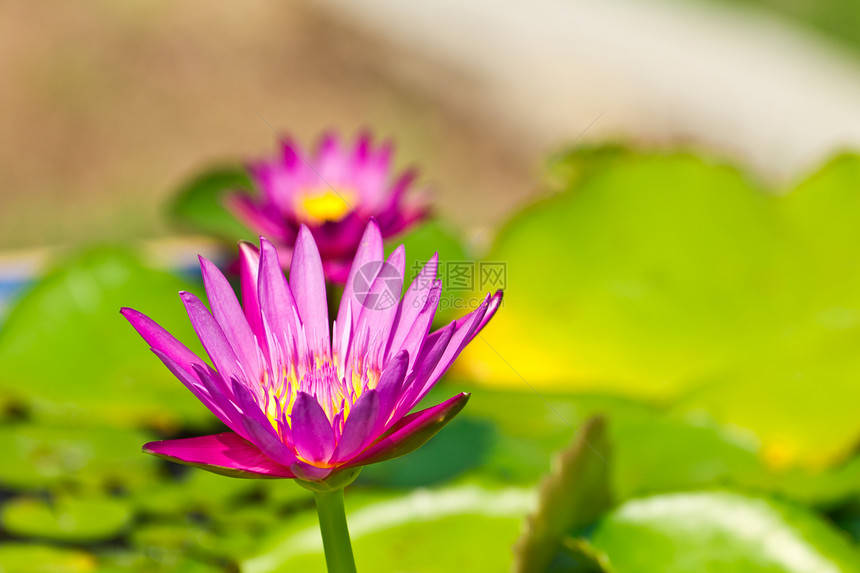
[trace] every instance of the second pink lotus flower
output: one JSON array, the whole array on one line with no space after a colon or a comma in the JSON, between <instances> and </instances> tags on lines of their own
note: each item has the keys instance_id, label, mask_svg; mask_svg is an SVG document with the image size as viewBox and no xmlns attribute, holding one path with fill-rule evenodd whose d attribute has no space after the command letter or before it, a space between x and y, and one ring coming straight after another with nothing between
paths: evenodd
<instances>
[{"instance_id":1,"label":"second pink lotus flower","mask_svg":"<svg viewBox=\"0 0 860 573\"><path fill-rule=\"evenodd\" d=\"M257 233L267 236L277 247L282 263L289 268L293 245L301 225L305 225L311 232L320 252L326 277L331 281L341 284L345 282L367 220L372 216L377 222L382 236L387 239L409 229L428 216L429 208L420 197L408 198L417 172L410 169L398 175L392 167L393 144L389 141L375 146L370 133L363 133L351 145L335 134L324 134L316 151L304 148L290 139L282 140L280 156L250 164L248 169L259 196L245 190L228 196L228 205L237 217Z\"/></svg>"},{"instance_id":2,"label":"second pink lotus flower","mask_svg":"<svg viewBox=\"0 0 860 573\"><path fill-rule=\"evenodd\" d=\"M461 393L438 405L410 414L461 352L494 315L501 301L501 292L487 296L475 311L431 333L431 326L441 295L441 281L425 279L436 276L437 258L432 259L400 300L406 261L402 245L383 263L383 240L378 225L372 220L365 230L351 268L334 326L330 326L322 261L311 232L302 225L294 249L289 281L284 277L274 245L262 238L260 249L243 244L241 263L242 306L224 276L210 261L200 258L210 310L191 293L180 293L189 317L215 368L211 367L148 317L130 308L121 311L162 361L231 431L214 435L148 443L144 450L171 460L238 477L285 478L320 481L341 470L378 462L405 454L421 445L463 408L469 396ZM387 294L396 293L396 304L367 304ZM357 292L355 285L367 284L366 292Z\"/></svg>"}]
</instances>

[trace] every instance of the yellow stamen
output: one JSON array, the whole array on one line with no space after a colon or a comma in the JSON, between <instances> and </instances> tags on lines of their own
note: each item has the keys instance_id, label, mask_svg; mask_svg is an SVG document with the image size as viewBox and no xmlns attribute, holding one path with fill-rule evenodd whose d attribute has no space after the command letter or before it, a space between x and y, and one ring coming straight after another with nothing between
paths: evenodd
<instances>
[{"instance_id":1,"label":"yellow stamen","mask_svg":"<svg viewBox=\"0 0 860 573\"><path fill-rule=\"evenodd\" d=\"M295 201L295 212L299 220L316 224L338 221L344 218L352 209L351 205L355 203L355 193L347 190L340 190L336 191L327 187L298 195Z\"/></svg>"}]
</instances>

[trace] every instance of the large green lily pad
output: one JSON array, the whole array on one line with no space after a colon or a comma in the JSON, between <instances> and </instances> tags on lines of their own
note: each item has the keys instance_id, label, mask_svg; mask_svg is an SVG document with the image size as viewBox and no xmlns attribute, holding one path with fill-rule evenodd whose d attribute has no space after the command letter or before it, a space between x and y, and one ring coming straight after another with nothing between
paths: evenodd
<instances>
[{"instance_id":1,"label":"large green lily pad","mask_svg":"<svg viewBox=\"0 0 860 573\"><path fill-rule=\"evenodd\" d=\"M19 423L0 426L0 484L9 487L19 489L54 487L66 484L104 488L120 485L127 488L135 488L151 482L155 476L156 460L141 453L141 446L151 438L147 433L135 430L108 428L77 428Z\"/></svg>"},{"instance_id":2,"label":"large green lily pad","mask_svg":"<svg viewBox=\"0 0 860 573\"><path fill-rule=\"evenodd\" d=\"M96 560L94 556L86 552L75 549L62 548L44 545L21 543L0 543L0 563L3 573L88 573L96 570Z\"/></svg>"},{"instance_id":3,"label":"large green lily pad","mask_svg":"<svg viewBox=\"0 0 860 573\"><path fill-rule=\"evenodd\" d=\"M181 290L195 290L195 286L168 273L149 269L132 253L118 249L104 248L87 251L70 258L31 289L11 311L0 335L0 399L24 405L37 420L61 421L75 426L102 423L117 427L151 426L173 428L185 423L198 423L214 418L165 368L119 313L120 306L130 306L150 315L196 351L199 347L176 293Z\"/></svg>"},{"instance_id":4,"label":"large green lily pad","mask_svg":"<svg viewBox=\"0 0 860 573\"><path fill-rule=\"evenodd\" d=\"M509 287L505 307L459 360L460 370L489 384L519 386L525 382L541 391L602 391L666 402L691 394L686 410L703 410L718 421L760 435L764 459L779 469L793 466L822 467L847 457L860 436L860 420L849 405L858 402L860 364L855 357L860 337L860 234L856 207L860 201L860 156L840 156L792 190L768 190L737 169L685 154L638 153L615 148L570 153L553 171L557 193L518 214L502 228L485 260L506 262Z\"/></svg>"},{"instance_id":5,"label":"large green lily pad","mask_svg":"<svg viewBox=\"0 0 860 573\"><path fill-rule=\"evenodd\" d=\"M7 532L22 536L63 541L86 542L98 541L116 537L129 523L132 517L130 505L120 499L103 497L78 497L64 496L50 501L34 498L22 497L6 502L0 509L0 521Z\"/></svg>"},{"instance_id":6,"label":"large green lily pad","mask_svg":"<svg viewBox=\"0 0 860 573\"><path fill-rule=\"evenodd\" d=\"M860 571L860 554L842 533L803 508L769 499L727 491L666 494L629 501L607 515L596 528L591 539L592 545L608 559L608 569L614 573L641 573L647 571L659 571L663 573L781 573L852 573Z\"/></svg>"},{"instance_id":7,"label":"large green lily pad","mask_svg":"<svg viewBox=\"0 0 860 573\"><path fill-rule=\"evenodd\" d=\"M519 488L487 489L474 485L462 485L436 490L420 490L406 495L364 503L347 495L348 520L358 569L384 573L408 571L418 573L448 573L452 571L502 571L508 569L511 561L511 548L520 529L520 522L533 502L533 492ZM308 573L326 572L320 533L314 515L303 521L299 520L282 534L273 536L270 549L242 563L242 573L267 573L300 571Z\"/></svg>"}]
</instances>

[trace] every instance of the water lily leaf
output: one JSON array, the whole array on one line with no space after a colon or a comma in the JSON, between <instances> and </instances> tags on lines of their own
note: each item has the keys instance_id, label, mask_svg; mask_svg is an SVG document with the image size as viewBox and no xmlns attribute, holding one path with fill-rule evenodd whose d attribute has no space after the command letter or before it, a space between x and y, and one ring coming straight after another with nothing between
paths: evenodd
<instances>
[{"instance_id":1,"label":"water lily leaf","mask_svg":"<svg viewBox=\"0 0 860 573\"><path fill-rule=\"evenodd\" d=\"M471 391L474 395L460 417L493 424L493 435L478 472L501 483L534 484L550 471L550 460L555 453L567 447L575 430L594 415L605 415L611 420L646 420L655 418L659 413L656 409L647 405L619 397L594 395L574 395L542 390L538 393L528 388L522 391L491 389L464 382L447 382L430 393L428 400L436 402L455 391Z\"/></svg>"},{"instance_id":2,"label":"water lily leaf","mask_svg":"<svg viewBox=\"0 0 860 573\"><path fill-rule=\"evenodd\" d=\"M856 456L843 463L825 470L818 470L802 468L792 468L774 473L764 485L764 489L799 503L825 509L831 509L848 500L857 499L860 494L860 456Z\"/></svg>"},{"instance_id":3,"label":"water lily leaf","mask_svg":"<svg viewBox=\"0 0 860 573\"><path fill-rule=\"evenodd\" d=\"M201 351L176 293L180 290L196 290L196 286L167 273L146 268L133 253L113 248L101 248L87 251L69 259L33 287L12 310L0 335L0 399L26 405L37 420L48 420L76 425L103 423L116 427L154 426L173 429L183 423L200 423L213 417L163 366L119 313L120 306L130 306L150 315L196 351Z\"/></svg>"},{"instance_id":4,"label":"water lily leaf","mask_svg":"<svg viewBox=\"0 0 860 573\"><path fill-rule=\"evenodd\" d=\"M768 332L770 312L764 296L756 297L766 283L767 267L779 236L776 216L767 199L738 171L686 155L642 155L627 153L590 167L564 192L535 205L515 217L501 231L486 260L507 262L509 291L504 312L499 312L483 335L491 347L474 343L462 360L480 379L521 384L520 375L535 386L606 391L645 396L670 396L701 373L746 356Z\"/></svg>"},{"instance_id":5,"label":"water lily leaf","mask_svg":"<svg viewBox=\"0 0 860 573\"><path fill-rule=\"evenodd\" d=\"M42 499L22 497L8 501L0 509L0 522L5 530L15 535L64 541L89 542L109 539L118 535L128 524L133 516L130 506L122 500L114 498L82 497L63 496L49 502Z\"/></svg>"},{"instance_id":6,"label":"water lily leaf","mask_svg":"<svg viewBox=\"0 0 860 573\"><path fill-rule=\"evenodd\" d=\"M475 485L462 485L436 490L426 490L362 504L351 495L347 499L348 520L358 569L384 573L419 570L423 573L448 573L452 571L503 571L509 567L511 546L520 528L520 520L533 504L533 495L529 490L517 488L485 489ZM302 571L307 573L326 572L322 544L315 518L312 514L303 522L299 519L283 533L274 535L269 549L241 563L242 573L268 573Z\"/></svg>"},{"instance_id":7,"label":"water lily leaf","mask_svg":"<svg viewBox=\"0 0 860 573\"><path fill-rule=\"evenodd\" d=\"M223 573L227 571L235 570L235 565L220 563L214 564L191 558L181 552L166 550L162 548L153 547L149 553L135 552L124 550L103 552L99 554L99 562L98 573L127 573L131 572L150 573Z\"/></svg>"},{"instance_id":8,"label":"water lily leaf","mask_svg":"<svg viewBox=\"0 0 860 573\"><path fill-rule=\"evenodd\" d=\"M225 195L230 191L252 190L254 186L246 170L240 167L217 167L204 171L182 185L175 195L169 207L169 211L174 220L182 227L199 233L217 236L234 243L241 239L253 239L256 235L234 216L224 204Z\"/></svg>"},{"instance_id":9,"label":"water lily leaf","mask_svg":"<svg viewBox=\"0 0 860 573\"><path fill-rule=\"evenodd\" d=\"M799 465L819 471L851 455L860 436L860 421L852 405L860 402L860 386L856 382L860 367L860 357L856 350L860 345L860 331L843 336L822 349L798 350L776 362L752 365L687 394L674 406L677 412L710 416L721 424L742 428L758 437L762 442L762 456L769 466L777 470L785 470Z\"/></svg>"},{"instance_id":10,"label":"water lily leaf","mask_svg":"<svg viewBox=\"0 0 860 573\"><path fill-rule=\"evenodd\" d=\"M807 510L791 504L729 491L666 494L628 501L610 513L598 525L590 538L594 548L603 553L608 561L609 569L615 573L640 573L644 571L659 571L663 573L687 573L691 571L706 573L851 573L860 571L860 555L843 534Z\"/></svg>"},{"instance_id":11,"label":"water lily leaf","mask_svg":"<svg viewBox=\"0 0 860 573\"><path fill-rule=\"evenodd\" d=\"M725 485L744 485L762 482L767 471L759 458L758 441L750 436L737 436L713 424L693 423L670 417L654 418L643 421L620 420L612 423L611 439L614 446L613 465L613 490L620 499L668 491Z\"/></svg>"},{"instance_id":12,"label":"water lily leaf","mask_svg":"<svg viewBox=\"0 0 860 573\"><path fill-rule=\"evenodd\" d=\"M199 525L190 523L149 523L134 528L129 537L131 545L146 554L150 554L162 552L175 552L188 555L203 555L213 552L217 547L218 541L215 535L208 529Z\"/></svg>"},{"instance_id":13,"label":"water lily leaf","mask_svg":"<svg viewBox=\"0 0 860 573\"><path fill-rule=\"evenodd\" d=\"M221 479L220 483L197 478L197 474L208 474L209 472L194 470L187 472L181 480L166 482L151 482L148 487L135 492L134 501L139 510L150 515L173 515L186 512L212 512L224 508L244 496L250 496L262 488L253 480L230 479L216 474L210 474Z\"/></svg>"},{"instance_id":14,"label":"water lily leaf","mask_svg":"<svg viewBox=\"0 0 860 573\"><path fill-rule=\"evenodd\" d=\"M564 538L570 533L581 530L597 519L610 505L609 480L609 459L610 453L606 435L606 424L603 418L597 417L591 419L582 426L573 444L555 459L553 471L542 483L539 490L538 507L527 519L525 528L516 545L514 571L524 573L543 573L548 569L561 549Z\"/></svg>"},{"instance_id":15,"label":"water lily leaf","mask_svg":"<svg viewBox=\"0 0 860 573\"><path fill-rule=\"evenodd\" d=\"M408 455L380 464L376 464L364 467L356 483L392 487L409 487L428 486L449 480L471 469L477 468L483 463L495 437L492 425L487 422L461 417L457 417L448 424L445 429L419 448Z\"/></svg>"},{"instance_id":16,"label":"water lily leaf","mask_svg":"<svg viewBox=\"0 0 860 573\"><path fill-rule=\"evenodd\" d=\"M68 483L104 488L121 485L126 488L134 489L148 483L154 478L157 461L140 453L141 445L151 438L149 434L134 430L119 429L67 427L29 424L12 424L0 426L0 483L10 488L23 489L50 487Z\"/></svg>"},{"instance_id":17,"label":"water lily leaf","mask_svg":"<svg viewBox=\"0 0 860 573\"><path fill-rule=\"evenodd\" d=\"M61 548L52 546L22 543L2 543L0 547L0 563L3 573L86 573L96 570L96 560L94 556L86 552L75 549Z\"/></svg>"},{"instance_id":18,"label":"water lily leaf","mask_svg":"<svg viewBox=\"0 0 860 573\"><path fill-rule=\"evenodd\" d=\"M847 405L858 402L856 349L860 343L860 237L854 208L860 201L860 156L846 155L834 161L792 190L769 193L740 171L685 154L650 154L617 149L571 153L553 170L558 192L520 213L502 228L486 259L506 261L509 287L506 305L482 334L485 344L472 343L457 363L461 372L492 385L520 385L524 379L537 389L608 392L669 402L694 392L688 407L709 414L720 423L738 427L762 437L762 456L776 469L798 466L819 469L847 458L860 437L860 420Z\"/></svg>"}]
</instances>

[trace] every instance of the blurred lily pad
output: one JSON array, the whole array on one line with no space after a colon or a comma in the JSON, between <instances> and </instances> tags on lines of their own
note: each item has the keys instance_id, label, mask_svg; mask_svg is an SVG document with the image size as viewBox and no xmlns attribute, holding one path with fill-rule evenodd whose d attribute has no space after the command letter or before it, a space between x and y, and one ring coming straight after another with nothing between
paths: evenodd
<instances>
[{"instance_id":1,"label":"blurred lily pad","mask_svg":"<svg viewBox=\"0 0 860 573\"><path fill-rule=\"evenodd\" d=\"M611 436L614 446L613 469L613 491L622 499L661 492L727 485L745 485L762 480L766 471L758 455L758 443L756 438L736 436L713 424L693 423L669 417L655 418L645 421L630 421L622 419L611 425Z\"/></svg>"},{"instance_id":2,"label":"blurred lily pad","mask_svg":"<svg viewBox=\"0 0 860 573\"><path fill-rule=\"evenodd\" d=\"M199 423L213 418L148 350L146 345L118 313L121 306L130 306L150 315L196 351L200 348L176 294L180 290L195 290L195 286L168 273L148 268L131 252L113 248L89 250L69 258L31 289L12 310L0 335L0 399L25 405L37 420L60 421L74 425L106 423L116 427L148 426L174 428L184 423Z\"/></svg>"},{"instance_id":3,"label":"blurred lily pad","mask_svg":"<svg viewBox=\"0 0 860 573\"><path fill-rule=\"evenodd\" d=\"M595 549L604 554L613 573L640 573L644 571L659 571L663 573L734 573L852 573L860 571L860 554L843 534L805 509L785 503L728 491L665 494L628 501L607 515L594 530L591 541Z\"/></svg>"},{"instance_id":4,"label":"blurred lily pad","mask_svg":"<svg viewBox=\"0 0 860 573\"><path fill-rule=\"evenodd\" d=\"M192 558L180 552L152 548L148 553L119 550L104 552L99 555L99 562L98 573L209 573L222 573L236 569L228 563L210 563Z\"/></svg>"},{"instance_id":5,"label":"blurred lily pad","mask_svg":"<svg viewBox=\"0 0 860 573\"><path fill-rule=\"evenodd\" d=\"M535 484L544 475L550 471L550 460L555 453L565 448L588 418L595 415L605 415L611 420L647 420L658 416L658 409L628 399L610 396L565 394L552 391L533 392L530 388L523 391L493 389L459 381L444 384L429 394L428 401L438 401L456 391L471 391L474 395L460 417L492 423L493 435L479 470L481 474L495 479L501 483Z\"/></svg>"},{"instance_id":6,"label":"blurred lily pad","mask_svg":"<svg viewBox=\"0 0 860 573\"><path fill-rule=\"evenodd\" d=\"M227 192L253 189L253 184L245 168L224 166L209 169L198 174L182 185L175 195L169 207L170 214L181 227L203 234L215 235L234 243L240 239L253 239L255 235L228 210L223 202Z\"/></svg>"},{"instance_id":7,"label":"blurred lily pad","mask_svg":"<svg viewBox=\"0 0 860 573\"><path fill-rule=\"evenodd\" d=\"M96 560L93 555L80 550L43 545L20 543L5 543L0 545L0 570L4 573L86 573L96 570Z\"/></svg>"},{"instance_id":8,"label":"blurred lily pad","mask_svg":"<svg viewBox=\"0 0 860 573\"><path fill-rule=\"evenodd\" d=\"M360 504L351 496L347 498L348 520L358 569L384 573L411 571L426 573L448 573L452 571L506 571L511 561L510 549L520 529L520 521L534 502L532 491L517 488L487 489L474 485L462 485L436 490L421 490L401 496ZM326 569L318 527L312 518L303 525L299 521L283 533L272 537L271 548L242 563L242 573L269 573L301 571L307 573L324 573Z\"/></svg>"},{"instance_id":9,"label":"blurred lily pad","mask_svg":"<svg viewBox=\"0 0 860 573\"><path fill-rule=\"evenodd\" d=\"M573 152L553 169L558 193L517 214L501 231L485 260L506 262L509 287L505 306L482 335L487 342L471 344L459 361L460 370L488 384L520 385L523 379L540 390L599 391L668 402L692 392L690 408L704 410L719 422L738 427L761 436L763 457L777 469L797 465L820 468L846 458L860 437L860 420L849 405L856 402L860 364L855 357L860 335L860 234L855 207L860 201L860 157L847 155L835 160L791 191L771 194L739 170L689 155L643 153L614 149Z\"/></svg>"},{"instance_id":10,"label":"blurred lily pad","mask_svg":"<svg viewBox=\"0 0 860 573\"><path fill-rule=\"evenodd\" d=\"M782 470L801 465L819 471L839 460L844 460L854 451L860 434L860 419L856 412L856 404L860 403L860 355L856 352L860 345L860 331L847 333L821 350L817 347L798 350L776 361L768 361L760 365L749 365L685 395L675 407L676 411L710 416L721 424L742 428L755 434L762 442L762 456L771 468Z\"/></svg>"},{"instance_id":11,"label":"blurred lily pad","mask_svg":"<svg viewBox=\"0 0 860 573\"><path fill-rule=\"evenodd\" d=\"M471 370L486 380L520 382L519 376L493 352L497 352L531 384L543 387L613 391L642 396L670 396L703 372L750 355L773 326L765 294L769 262L778 244L779 224L768 198L738 171L688 155L641 155L628 151L591 164L574 155L568 161L585 170L568 189L517 214L502 230L486 259L507 263L509 287L506 308L495 317L484 336L493 349L475 343L464 361L481 363Z\"/></svg>"},{"instance_id":12,"label":"blurred lily pad","mask_svg":"<svg viewBox=\"0 0 860 573\"><path fill-rule=\"evenodd\" d=\"M379 485L390 487L416 487L433 485L453 478L468 470L477 468L483 463L495 439L495 429L488 422L466 417L458 417L453 420L438 434L420 448L403 457L363 468L358 480L358 484Z\"/></svg>"},{"instance_id":13,"label":"blurred lily pad","mask_svg":"<svg viewBox=\"0 0 860 573\"><path fill-rule=\"evenodd\" d=\"M132 512L129 505L123 501L115 498L97 497L80 497L62 496L49 502L42 499L22 497L8 501L0 509L0 522L5 530L13 534L28 537L64 541L87 542L99 541L116 537L129 523L132 517Z\"/></svg>"},{"instance_id":14,"label":"blurred lily pad","mask_svg":"<svg viewBox=\"0 0 860 573\"><path fill-rule=\"evenodd\" d=\"M146 554L173 552L186 555L205 554L212 551L217 545L217 539L211 531L199 525L188 523L147 523L134 528L130 535L130 541L133 547L137 548Z\"/></svg>"},{"instance_id":15,"label":"blurred lily pad","mask_svg":"<svg viewBox=\"0 0 860 573\"><path fill-rule=\"evenodd\" d=\"M134 488L150 482L155 474L156 460L139 452L142 445L151 438L148 434L136 430L97 428L75 428L30 424L11 424L0 426L0 458L3 462L0 466L0 484L17 489L49 487L67 483L103 487L122 486L128 488Z\"/></svg>"},{"instance_id":16,"label":"blurred lily pad","mask_svg":"<svg viewBox=\"0 0 860 573\"><path fill-rule=\"evenodd\" d=\"M257 480L249 480L233 479L200 470L192 469L186 472L178 479L169 481L151 482L149 487L136 492L134 499L139 510L151 515L172 515L188 512L211 512L231 505L244 496L250 496L264 488ZM295 484L285 484L289 487Z\"/></svg>"}]
</instances>

